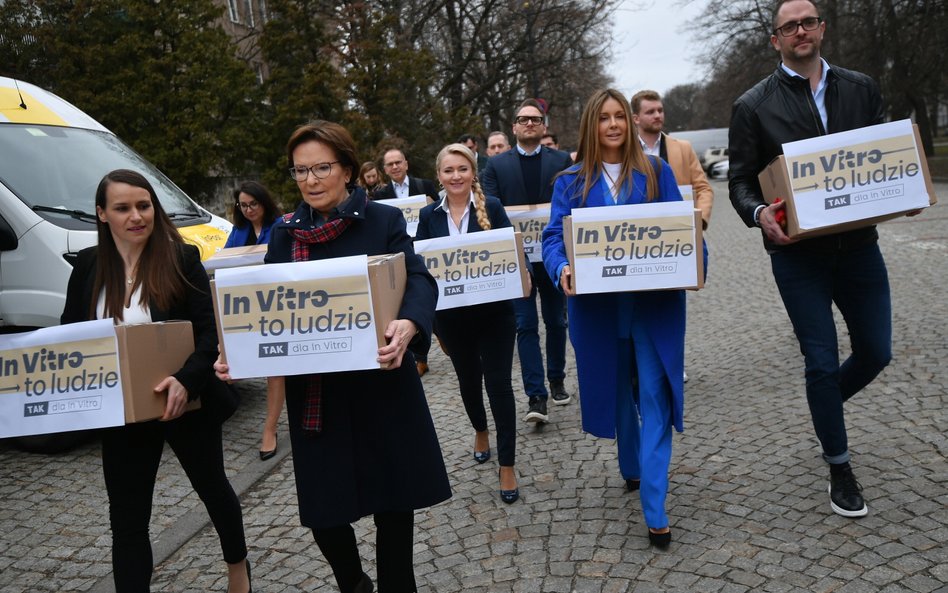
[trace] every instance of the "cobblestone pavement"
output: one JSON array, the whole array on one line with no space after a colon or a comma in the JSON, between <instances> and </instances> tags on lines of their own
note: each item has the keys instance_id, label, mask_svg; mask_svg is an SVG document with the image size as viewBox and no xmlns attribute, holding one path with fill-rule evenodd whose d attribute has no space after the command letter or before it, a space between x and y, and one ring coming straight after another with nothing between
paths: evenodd
<instances>
[{"instance_id":1,"label":"cobblestone pavement","mask_svg":"<svg viewBox=\"0 0 948 593\"><path fill-rule=\"evenodd\" d=\"M470 456L474 435L464 415L448 359L435 347L424 382L452 481L453 499L416 515L416 571L421 592L550 592L617 593L628 591L775 592L948 591L948 445L945 434L948 423L948 318L943 296L943 270L948 269L948 215L941 205L912 220L902 219L879 226L893 291L894 359L889 368L846 407L854 465L869 504L869 516L855 521L831 513L826 492L828 472L821 460L803 395L802 360L756 232L744 228L728 203L725 185L715 182L719 202L708 237L712 252L708 288L689 296L685 433L675 436L668 507L675 541L667 552L649 548L638 498L625 492L618 472L614 443L581 433L578 403L551 407L551 422L538 430L521 421L517 447L522 501L509 506L499 501L496 462L477 465ZM97 442L55 457L21 453L0 441L0 591L111 591L107 510ZM335 591L335 584L309 533L299 526L288 438L280 436L281 456L266 463L256 458L263 413L263 382L245 382L245 405L225 427L226 467L241 492L256 592ZM217 539L175 458L166 452L156 493L152 530L156 550L155 591L225 591L226 585ZM369 574L374 574L374 524L366 518L355 526ZM520 414L527 408L515 367ZM567 388L576 393L575 371L568 368ZM948 198L948 184L936 185L943 200Z\"/></svg>"}]
</instances>

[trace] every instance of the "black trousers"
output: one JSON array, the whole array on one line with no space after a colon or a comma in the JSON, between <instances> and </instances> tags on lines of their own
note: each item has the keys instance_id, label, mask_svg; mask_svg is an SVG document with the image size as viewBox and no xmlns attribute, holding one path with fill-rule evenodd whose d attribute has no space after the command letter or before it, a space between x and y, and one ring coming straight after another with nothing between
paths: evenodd
<instances>
[{"instance_id":1,"label":"black trousers","mask_svg":"<svg viewBox=\"0 0 948 593\"><path fill-rule=\"evenodd\" d=\"M485 386L495 424L499 465L512 467L515 463L516 411L511 379L513 354L516 335L516 324L513 305L509 300L440 311L436 313L440 335L448 350L459 381L459 390L468 416L474 429L479 432L488 429L483 393Z\"/></svg>"},{"instance_id":2,"label":"black trousers","mask_svg":"<svg viewBox=\"0 0 948 593\"><path fill-rule=\"evenodd\" d=\"M380 513L374 514L374 521L377 527L377 539L376 546L378 589L379 593L413 593L417 590L413 569L413 511ZM335 527L313 529L314 539L332 569L341 593L353 593L364 573L352 525L346 524Z\"/></svg>"},{"instance_id":3,"label":"black trousers","mask_svg":"<svg viewBox=\"0 0 948 593\"><path fill-rule=\"evenodd\" d=\"M103 435L102 456L104 476L108 494L110 519L113 542L112 561L116 593L148 592L154 563L148 534L155 480L165 441L171 446L195 490L206 507L220 539L224 560L232 564L242 561L247 555L240 503L224 472L221 425L206 416L203 411L195 411L169 422L153 421L133 424L106 430Z\"/></svg>"}]
</instances>

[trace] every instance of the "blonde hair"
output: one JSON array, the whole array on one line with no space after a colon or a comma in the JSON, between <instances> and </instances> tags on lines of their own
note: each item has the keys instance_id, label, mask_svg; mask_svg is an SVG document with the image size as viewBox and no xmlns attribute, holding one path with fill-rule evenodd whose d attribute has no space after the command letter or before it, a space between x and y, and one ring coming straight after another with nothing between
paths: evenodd
<instances>
[{"instance_id":1,"label":"blonde hair","mask_svg":"<svg viewBox=\"0 0 948 593\"><path fill-rule=\"evenodd\" d=\"M436 158L436 170L440 173L442 161L448 154L456 154L462 156L468 161L472 168L473 173L472 188L475 198L475 212L478 224L484 230L490 230L492 227L486 208L486 198L480 186L478 175L476 158L472 151L465 145L458 143L454 143L448 145L441 149Z\"/></svg>"},{"instance_id":2,"label":"blonde hair","mask_svg":"<svg viewBox=\"0 0 948 593\"><path fill-rule=\"evenodd\" d=\"M605 102L610 99L616 100L621 106L626 115L627 127L624 142L622 148L620 176L616 185L632 187L632 172L637 171L646 176L646 201L653 201L659 194L657 175L661 170L661 160L651 159L644 152L635 135L635 127L632 120L632 109L625 97L616 89L603 89L595 92L586 103L581 118L579 135L580 139L576 157L580 170L573 183L583 183L581 203L585 204L590 188L597 183L602 175L602 155L599 137L599 116Z\"/></svg>"}]
</instances>

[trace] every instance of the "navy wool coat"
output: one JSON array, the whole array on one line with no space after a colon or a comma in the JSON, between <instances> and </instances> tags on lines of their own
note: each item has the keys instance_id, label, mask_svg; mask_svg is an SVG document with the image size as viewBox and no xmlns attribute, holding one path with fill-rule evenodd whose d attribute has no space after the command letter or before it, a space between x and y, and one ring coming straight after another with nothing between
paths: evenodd
<instances>
[{"instance_id":1,"label":"navy wool coat","mask_svg":"<svg viewBox=\"0 0 948 593\"><path fill-rule=\"evenodd\" d=\"M407 511L427 507L450 498L451 492L438 440L412 353L407 350L399 369L327 373L322 375L323 429L316 437L304 434L301 423L305 386L305 376L286 377L286 401L301 521L305 527L322 528L345 525L370 514L393 511ZM359 188L340 207L339 216L353 219L351 225L334 241L310 245L310 260L359 255L376 255L401 252L405 253L408 284L398 317L412 320L420 329L415 341L429 343L437 296L436 284L415 252L401 211L389 206L365 201L365 193ZM292 262L292 240L289 230L296 228L312 229L311 208L303 202L297 210L272 228L266 263Z\"/></svg>"}]
</instances>

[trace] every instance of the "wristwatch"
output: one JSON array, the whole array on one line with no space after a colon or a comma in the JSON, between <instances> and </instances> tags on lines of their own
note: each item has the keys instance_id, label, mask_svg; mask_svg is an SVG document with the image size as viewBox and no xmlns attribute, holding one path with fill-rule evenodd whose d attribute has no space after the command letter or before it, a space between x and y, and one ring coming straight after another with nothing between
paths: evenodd
<instances>
[{"instance_id":1,"label":"wristwatch","mask_svg":"<svg viewBox=\"0 0 948 593\"><path fill-rule=\"evenodd\" d=\"M756 206L753 216L753 221L756 226L760 227L760 215L763 209L767 207L766 203Z\"/></svg>"}]
</instances>

